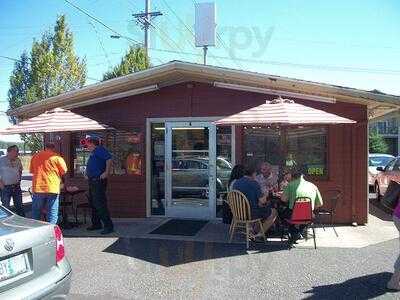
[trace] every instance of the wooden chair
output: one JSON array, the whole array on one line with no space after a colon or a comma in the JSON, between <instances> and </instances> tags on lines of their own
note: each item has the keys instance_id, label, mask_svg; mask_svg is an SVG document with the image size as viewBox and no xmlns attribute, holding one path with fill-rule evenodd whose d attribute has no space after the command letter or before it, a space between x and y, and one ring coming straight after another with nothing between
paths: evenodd
<instances>
[{"instance_id":1,"label":"wooden chair","mask_svg":"<svg viewBox=\"0 0 400 300\"><path fill-rule=\"evenodd\" d=\"M313 215L312 202L310 198L305 197L301 197L296 199L292 210L292 214L290 218L286 219L285 220L286 223L290 225L304 225L311 226L313 232L314 248L317 249L316 242L316 237L313 219Z\"/></svg>"},{"instance_id":2,"label":"wooden chair","mask_svg":"<svg viewBox=\"0 0 400 300\"><path fill-rule=\"evenodd\" d=\"M330 218L330 225L333 229L338 238L338 234L334 226L333 219L334 221L334 216L339 202L342 196L342 192L339 190L327 190L324 196L324 200L325 198L329 204L329 205L325 206L325 205L315 210L315 215L317 218L318 222L322 224L324 230L325 230L325 226L324 228L322 221L321 223L321 218L326 216Z\"/></svg>"},{"instance_id":3,"label":"wooden chair","mask_svg":"<svg viewBox=\"0 0 400 300\"><path fill-rule=\"evenodd\" d=\"M249 247L249 239L252 237L250 233L250 227L254 224L259 224L260 228L265 244L267 240L262 224L262 223L260 218L256 219L252 219L251 214L250 205L245 195L239 191L235 190L228 193L227 197L227 201L232 213L232 220L229 231L230 237L230 242L231 242L236 229L240 228L245 229L246 239L246 244L247 250Z\"/></svg>"}]
</instances>

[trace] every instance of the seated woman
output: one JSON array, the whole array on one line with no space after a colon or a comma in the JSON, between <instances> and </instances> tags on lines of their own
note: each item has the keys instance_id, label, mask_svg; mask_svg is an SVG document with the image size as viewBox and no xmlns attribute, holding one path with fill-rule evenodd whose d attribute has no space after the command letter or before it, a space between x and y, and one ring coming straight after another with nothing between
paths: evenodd
<instances>
[{"instance_id":1,"label":"seated woman","mask_svg":"<svg viewBox=\"0 0 400 300\"><path fill-rule=\"evenodd\" d=\"M233 189L241 192L245 195L249 202L251 210L251 217L254 219L260 218L263 226L264 232L267 232L269 228L273 225L277 216L277 212L275 208L272 208L271 203L267 200L267 196L262 193L259 183L255 180L256 176L256 168L253 166L246 166L243 178L237 179L233 185ZM260 233L255 232L256 236L261 235L261 231Z\"/></svg>"},{"instance_id":2,"label":"seated woman","mask_svg":"<svg viewBox=\"0 0 400 300\"><path fill-rule=\"evenodd\" d=\"M244 166L239 164L235 166L234 167L231 172L230 178L228 182L228 191L232 191L233 190L233 186L236 181L244 176Z\"/></svg>"}]
</instances>

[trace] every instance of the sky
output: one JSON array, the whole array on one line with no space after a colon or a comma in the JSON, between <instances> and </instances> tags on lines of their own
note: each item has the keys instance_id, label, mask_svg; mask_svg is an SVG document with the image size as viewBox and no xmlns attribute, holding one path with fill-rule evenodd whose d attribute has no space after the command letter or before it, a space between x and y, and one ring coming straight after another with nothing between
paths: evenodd
<instances>
[{"instance_id":1,"label":"sky","mask_svg":"<svg viewBox=\"0 0 400 300\"><path fill-rule=\"evenodd\" d=\"M369 90L377 89L383 92L400 95L400 0L368 0L360 1L338 0L334 1L256 0L249 1L229 0L215 0L217 16L217 45L209 48L208 64L339 85ZM118 63L132 41L143 42L143 32L131 14L143 11L145 0L69 0L101 21L118 33L129 38L114 39L110 37L114 33L63 0L0 0L0 55L18 59L24 50L30 51L33 39L40 39L42 33L53 28L58 15L65 14L74 38L76 54L86 59L88 72L87 84L95 83L102 78L102 74ZM202 49L194 47L194 0L151 0L152 11L160 11L164 14L154 19L150 35L150 56L152 65L158 65L173 60L179 60L202 63ZM0 129L9 126L8 119L4 112L8 109L7 92L14 61L0 57ZM19 140L16 136L1 136L0 140Z\"/></svg>"}]
</instances>

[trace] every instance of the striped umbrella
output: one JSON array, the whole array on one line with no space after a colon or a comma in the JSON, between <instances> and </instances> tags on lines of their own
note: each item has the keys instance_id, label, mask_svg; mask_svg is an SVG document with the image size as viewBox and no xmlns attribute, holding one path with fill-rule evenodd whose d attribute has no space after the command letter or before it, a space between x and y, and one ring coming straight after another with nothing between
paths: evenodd
<instances>
[{"instance_id":1,"label":"striped umbrella","mask_svg":"<svg viewBox=\"0 0 400 300\"><path fill-rule=\"evenodd\" d=\"M2 130L0 130L0 134L7 135L11 134L32 133L40 133L63 132L85 131L89 131L113 129L113 128L103 124L101 124L96 121L91 119L61 108L57 108L26 120Z\"/></svg>"},{"instance_id":2,"label":"striped umbrella","mask_svg":"<svg viewBox=\"0 0 400 300\"><path fill-rule=\"evenodd\" d=\"M356 123L356 121L317 109L296 103L292 100L279 98L272 101L268 101L264 104L221 119L216 121L215 124L220 125L233 125L237 124L250 125L272 124L281 125L301 125L324 124L337 124Z\"/></svg>"}]
</instances>

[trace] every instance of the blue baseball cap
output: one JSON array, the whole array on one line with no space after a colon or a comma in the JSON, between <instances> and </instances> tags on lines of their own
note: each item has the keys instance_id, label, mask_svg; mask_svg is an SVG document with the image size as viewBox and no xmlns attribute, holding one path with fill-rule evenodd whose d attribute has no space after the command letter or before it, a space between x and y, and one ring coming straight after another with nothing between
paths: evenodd
<instances>
[{"instance_id":1,"label":"blue baseball cap","mask_svg":"<svg viewBox=\"0 0 400 300\"><path fill-rule=\"evenodd\" d=\"M90 140L95 140L99 141L103 138L99 135L97 134L87 134L85 137L85 139Z\"/></svg>"}]
</instances>

